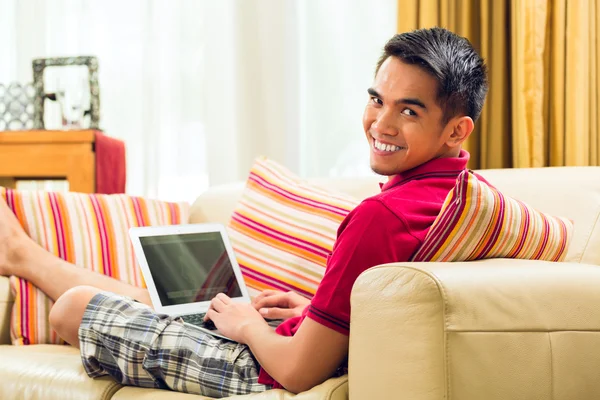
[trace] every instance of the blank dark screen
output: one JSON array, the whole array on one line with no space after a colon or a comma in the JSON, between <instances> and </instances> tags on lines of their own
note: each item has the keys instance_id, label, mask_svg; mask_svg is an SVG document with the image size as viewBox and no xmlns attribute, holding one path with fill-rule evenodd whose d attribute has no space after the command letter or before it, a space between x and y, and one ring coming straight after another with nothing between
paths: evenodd
<instances>
[{"instance_id":1,"label":"blank dark screen","mask_svg":"<svg viewBox=\"0 0 600 400\"><path fill-rule=\"evenodd\" d=\"M220 233L216 232L198 233L143 237L139 238L162 305L165 306L183 304L210 300L219 293L224 293L231 297L241 297L242 295Z\"/></svg>"}]
</instances>

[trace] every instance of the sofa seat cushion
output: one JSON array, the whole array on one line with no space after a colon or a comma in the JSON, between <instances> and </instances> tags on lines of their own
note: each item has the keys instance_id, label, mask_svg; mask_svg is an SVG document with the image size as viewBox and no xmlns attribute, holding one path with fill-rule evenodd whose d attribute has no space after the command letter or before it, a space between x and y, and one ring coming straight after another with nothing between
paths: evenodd
<instances>
[{"instance_id":1,"label":"sofa seat cushion","mask_svg":"<svg viewBox=\"0 0 600 400\"><path fill-rule=\"evenodd\" d=\"M228 397L227 399L236 400L348 400L348 376L341 376L343 377L333 378L305 392L296 395L281 389L272 390L261 393L249 394L250 395ZM134 387L124 387L112 397L112 400L190 400L209 399L205 397L156 389L145 389Z\"/></svg>"},{"instance_id":2,"label":"sofa seat cushion","mask_svg":"<svg viewBox=\"0 0 600 400\"><path fill-rule=\"evenodd\" d=\"M88 377L83 368L78 350L70 346L56 345L42 345L22 346L0 345L0 372L3 382L0 386L0 399L57 400L65 400L96 399L101 400L110 399L122 386L110 378L92 379Z\"/></svg>"}]
</instances>

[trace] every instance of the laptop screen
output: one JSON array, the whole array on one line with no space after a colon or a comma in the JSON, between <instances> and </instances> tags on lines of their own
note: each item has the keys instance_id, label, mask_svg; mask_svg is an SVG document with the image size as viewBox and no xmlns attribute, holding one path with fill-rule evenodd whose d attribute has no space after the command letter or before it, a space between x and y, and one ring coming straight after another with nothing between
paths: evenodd
<instances>
[{"instance_id":1,"label":"laptop screen","mask_svg":"<svg viewBox=\"0 0 600 400\"><path fill-rule=\"evenodd\" d=\"M231 297L241 297L242 293L236 279L232 265L219 232L206 232L202 233L178 234L171 235L139 237L155 285L162 305L167 306L206 301L210 300L219 293L224 293Z\"/></svg>"}]
</instances>

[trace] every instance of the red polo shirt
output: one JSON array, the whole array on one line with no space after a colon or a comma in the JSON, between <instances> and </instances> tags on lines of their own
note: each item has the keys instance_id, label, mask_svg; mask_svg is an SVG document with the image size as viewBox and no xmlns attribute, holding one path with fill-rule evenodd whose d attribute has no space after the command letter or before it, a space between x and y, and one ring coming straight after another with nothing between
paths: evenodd
<instances>
[{"instance_id":1,"label":"red polo shirt","mask_svg":"<svg viewBox=\"0 0 600 400\"><path fill-rule=\"evenodd\" d=\"M447 196L454 186L458 176L466 167L469 157L469 153L463 150L457 158L441 158L432 160L413 169L394 176L381 187L382 192L365 200L350 213L339 227L335 244L327 262L326 272L310 304L304 311L302 316L291 318L283 322L275 331L282 336L293 336L305 318L310 318L319 323L342 334L349 335L350 323L350 296L353 285L358 276L367 269L377 265L396 262L409 261L422 243L429 229L438 215ZM279 384L271 378L265 370L261 368L259 382L281 388Z\"/></svg>"}]
</instances>

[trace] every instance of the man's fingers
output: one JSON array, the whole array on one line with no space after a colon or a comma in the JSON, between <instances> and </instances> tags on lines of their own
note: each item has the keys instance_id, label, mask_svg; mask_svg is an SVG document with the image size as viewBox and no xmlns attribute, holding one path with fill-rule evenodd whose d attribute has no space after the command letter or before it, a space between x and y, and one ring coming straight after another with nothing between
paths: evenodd
<instances>
[{"instance_id":1,"label":"man's fingers","mask_svg":"<svg viewBox=\"0 0 600 400\"><path fill-rule=\"evenodd\" d=\"M279 293L279 291L273 290L263 290L262 292L257 295L254 299L256 301L257 301L265 297L267 297L277 293Z\"/></svg>"},{"instance_id":2,"label":"man's fingers","mask_svg":"<svg viewBox=\"0 0 600 400\"><path fill-rule=\"evenodd\" d=\"M267 297L282 293L281 291L275 290L265 290L263 291L253 299L252 304L255 304L261 300Z\"/></svg>"},{"instance_id":3,"label":"man's fingers","mask_svg":"<svg viewBox=\"0 0 600 400\"><path fill-rule=\"evenodd\" d=\"M222 311L227 305L231 303L231 298L223 293L219 293L213 298L211 302L208 310L203 319L205 322L210 319L212 319L210 316L211 311L218 313Z\"/></svg>"},{"instance_id":4,"label":"man's fingers","mask_svg":"<svg viewBox=\"0 0 600 400\"><path fill-rule=\"evenodd\" d=\"M231 301L230 297L229 297L223 293L218 293L215 298L220 300L221 301L225 304L229 304Z\"/></svg>"},{"instance_id":5,"label":"man's fingers","mask_svg":"<svg viewBox=\"0 0 600 400\"><path fill-rule=\"evenodd\" d=\"M226 306L226 305L221 298L217 295L211 302L211 307L214 311L219 312L221 312Z\"/></svg>"},{"instance_id":6,"label":"man's fingers","mask_svg":"<svg viewBox=\"0 0 600 400\"><path fill-rule=\"evenodd\" d=\"M205 321L210 320L214 322L216 317L218 319L219 314L214 310L213 309L209 309L206 314L204 319Z\"/></svg>"},{"instance_id":7,"label":"man's fingers","mask_svg":"<svg viewBox=\"0 0 600 400\"><path fill-rule=\"evenodd\" d=\"M285 293L278 293L278 294L263 298L253 305L258 310L262 308L269 307L280 307L285 308L289 307L289 300Z\"/></svg>"},{"instance_id":8,"label":"man's fingers","mask_svg":"<svg viewBox=\"0 0 600 400\"><path fill-rule=\"evenodd\" d=\"M209 316L209 312L214 310L213 309L212 305L213 304L209 305L209 308L206 313L203 319L204 322L208 321L210 319Z\"/></svg>"},{"instance_id":9,"label":"man's fingers","mask_svg":"<svg viewBox=\"0 0 600 400\"><path fill-rule=\"evenodd\" d=\"M285 319L293 317L295 315L293 310L289 309L275 308L262 308L258 311L264 318L273 319Z\"/></svg>"}]
</instances>

